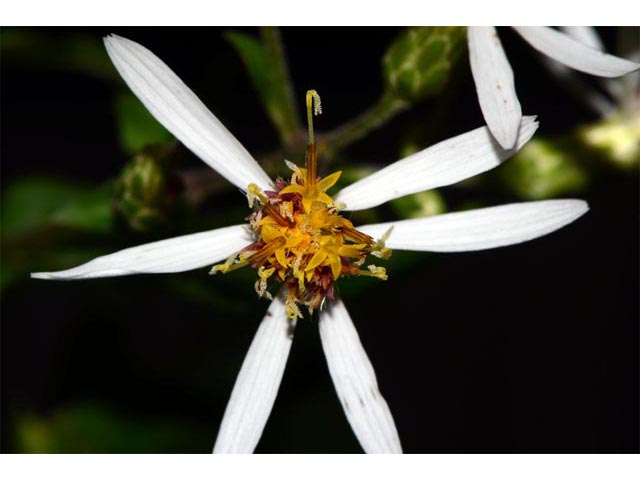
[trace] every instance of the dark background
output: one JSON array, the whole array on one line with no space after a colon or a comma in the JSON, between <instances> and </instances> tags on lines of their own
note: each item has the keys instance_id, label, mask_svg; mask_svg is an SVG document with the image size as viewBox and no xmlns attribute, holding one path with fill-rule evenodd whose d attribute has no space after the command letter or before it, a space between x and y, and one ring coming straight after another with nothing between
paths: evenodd
<instances>
[{"instance_id":1,"label":"dark background","mask_svg":"<svg viewBox=\"0 0 640 480\"><path fill-rule=\"evenodd\" d=\"M582 196L592 207L587 215L563 230L526 244L482 252L431 255L383 283L371 282L363 293L344 298L378 376L381 389L393 413L406 453L488 452L637 452L639 447L638 320L638 175L605 170ZM48 282L25 279L2 292L2 451L25 451L23 435L59 435L37 429L63 430L64 441L50 448L54 451L210 451L237 372L267 303L256 298L250 281L241 288L228 276L207 277L205 269L181 274L91 280L79 282ZM34 173L79 179L96 184L117 175L127 159L119 147L110 105L113 86L101 79L13 62L2 62L2 187ZM96 38L114 32L144 44L171 66L252 153L275 147L276 133L259 105L242 66L219 29L114 28L86 30ZM322 94L324 112L317 129L328 129L356 115L373 102L381 93L380 58L399 28L287 28L282 31L299 99L311 87ZM315 318L300 321L282 386L257 452L360 452L335 395L321 349ZM541 134L556 134L595 117L559 87L540 65L538 55L510 30L499 31L516 76L516 84L524 113L539 115ZM447 124L437 126L436 141L484 124L465 59ZM404 114L348 151L354 158L387 163L397 159L396 143L407 122L433 106L427 102L415 113ZM224 314L207 302L191 302L175 294L184 278L208 286L212 296L225 303ZM466 195L454 188L443 190L452 206ZM492 205L514 200L507 193L488 193ZM613 43L614 29L601 29L608 46ZM79 31L38 31L56 37ZM118 247L134 245L138 239L121 239Z\"/></svg>"}]
</instances>

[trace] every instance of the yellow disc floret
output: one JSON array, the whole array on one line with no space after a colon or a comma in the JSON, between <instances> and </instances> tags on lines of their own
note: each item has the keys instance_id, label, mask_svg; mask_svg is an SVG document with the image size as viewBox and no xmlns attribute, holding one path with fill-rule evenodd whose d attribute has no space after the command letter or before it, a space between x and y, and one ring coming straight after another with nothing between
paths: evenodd
<instances>
[{"instance_id":1,"label":"yellow disc floret","mask_svg":"<svg viewBox=\"0 0 640 480\"><path fill-rule=\"evenodd\" d=\"M212 273L229 271L248 265L256 269L259 277L256 283L256 291L258 295L270 298L269 282L280 283L287 291L285 295L287 315L291 318L302 317L299 305L305 305L310 313L319 308L326 298L333 299L335 294L335 281L341 276L364 275L386 280L387 276L384 268L373 265L364 266L368 254L387 259L392 252L384 246L384 238L378 242L369 236L355 229L349 220L339 215L339 208L327 192L339 179L341 172L337 172L322 178L317 177L317 154L312 131L312 107L315 101L314 113L319 113L319 97L315 91L307 93L307 106L309 114L310 139L306 153L306 168L299 168L290 162L286 163L292 171L291 180L276 179L275 190L262 192L255 184L248 185L247 194L250 205L254 210L248 219L257 240L224 263L213 267Z\"/></svg>"}]
</instances>

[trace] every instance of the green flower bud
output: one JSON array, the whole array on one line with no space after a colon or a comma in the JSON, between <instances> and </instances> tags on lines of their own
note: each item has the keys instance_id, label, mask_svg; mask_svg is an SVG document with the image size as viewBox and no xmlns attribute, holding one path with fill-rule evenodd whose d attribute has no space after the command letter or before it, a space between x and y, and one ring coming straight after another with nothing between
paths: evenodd
<instances>
[{"instance_id":1,"label":"green flower bud","mask_svg":"<svg viewBox=\"0 0 640 480\"><path fill-rule=\"evenodd\" d=\"M610 117L605 120L579 129L577 135L582 144L592 151L619 167L626 169L636 169L640 163L640 111L630 116L618 115Z\"/></svg>"},{"instance_id":2,"label":"green flower bud","mask_svg":"<svg viewBox=\"0 0 640 480\"><path fill-rule=\"evenodd\" d=\"M163 225L167 222L170 211L176 206L178 189L177 181L171 177L165 166L166 150L162 150L157 149L146 149L134 157L123 169L116 184L115 201L115 207L117 212L126 222L131 229L141 232L145 232Z\"/></svg>"},{"instance_id":3,"label":"green flower bud","mask_svg":"<svg viewBox=\"0 0 640 480\"><path fill-rule=\"evenodd\" d=\"M586 171L576 160L571 150L558 141L538 138L529 141L519 153L498 170L498 174L502 183L512 192L524 199L535 200L550 198L578 192L584 189L588 181L588 176Z\"/></svg>"},{"instance_id":4,"label":"green flower bud","mask_svg":"<svg viewBox=\"0 0 640 480\"><path fill-rule=\"evenodd\" d=\"M383 60L383 74L387 90L399 98L409 101L418 101L437 94L443 90L448 81L454 66L460 57L465 45L466 31L465 27L414 27L406 30L392 43Z\"/></svg>"}]
</instances>

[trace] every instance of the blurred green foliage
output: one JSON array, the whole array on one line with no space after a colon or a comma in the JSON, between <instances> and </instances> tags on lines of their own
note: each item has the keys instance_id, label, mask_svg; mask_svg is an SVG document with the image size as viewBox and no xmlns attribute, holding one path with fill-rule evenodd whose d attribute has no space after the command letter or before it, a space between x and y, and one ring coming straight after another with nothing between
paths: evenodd
<instances>
[{"instance_id":1,"label":"blurred green foliage","mask_svg":"<svg viewBox=\"0 0 640 480\"><path fill-rule=\"evenodd\" d=\"M402 197L391 201L390 205L394 213L400 218L416 218L437 215L446 212L446 205L443 197L438 190L429 190L431 191L420 192L415 194Z\"/></svg>"},{"instance_id":2,"label":"blurred green foliage","mask_svg":"<svg viewBox=\"0 0 640 480\"><path fill-rule=\"evenodd\" d=\"M301 127L288 69L280 36L279 30L273 27L263 27L261 31L261 37L239 32L227 32L225 36L241 57L256 92L271 120L279 133L283 145L289 145L295 140Z\"/></svg>"},{"instance_id":3,"label":"blurred green foliage","mask_svg":"<svg viewBox=\"0 0 640 480\"><path fill-rule=\"evenodd\" d=\"M56 69L60 71L79 73L109 81L120 81L119 76L106 54L101 39L91 35L68 33L57 35L31 29L15 28L3 28L0 32L0 52L3 62L17 63L31 67Z\"/></svg>"},{"instance_id":4,"label":"blurred green foliage","mask_svg":"<svg viewBox=\"0 0 640 480\"><path fill-rule=\"evenodd\" d=\"M2 237L21 235L31 231L53 226L100 232L106 232L110 230L113 220L111 207L113 190L109 184L99 187L82 185L66 180L59 180L47 177L34 177L16 181L3 192L2 210Z\"/></svg>"},{"instance_id":5,"label":"blurred green foliage","mask_svg":"<svg viewBox=\"0 0 640 480\"><path fill-rule=\"evenodd\" d=\"M596 123L579 127L577 133L577 137L584 146L603 159L613 165L628 171L636 171L640 163L640 112L634 112L630 115L626 115L621 112L620 113Z\"/></svg>"},{"instance_id":6,"label":"blurred green foliage","mask_svg":"<svg viewBox=\"0 0 640 480\"><path fill-rule=\"evenodd\" d=\"M15 181L2 193L1 218L2 262L0 262L0 285L3 290L16 281L28 279L29 273L45 265L49 269L66 268L70 265L88 260L97 253L96 245L88 246L82 244L82 237L102 235L111 231L113 223L113 212L112 208L113 190L111 185L107 184L97 188L68 181L45 177L33 177Z\"/></svg>"},{"instance_id":7,"label":"blurred green foliage","mask_svg":"<svg viewBox=\"0 0 640 480\"><path fill-rule=\"evenodd\" d=\"M88 403L72 405L62 408L49 417L39 417L31 415L19 417L16 422L17 452L22 453L190 453L196 452L207 453L202 447L212 445L212 434L211 429L183 418L166 418L140 417L129 414L116 412L101 404Z\"/></svg>"},{"instance_id":8,"label":"blurred green foliage","mask_svg":"<svg viewBox=\"0 0 640 480\"><path fill-rule=\"evenodd\" d=\"M521 198L529 200L537 200L581 192L586 188L588 181L588 174L586 168L576 160L576 148L565 141L548 139L540 137L530 140L516 155L497 170L501 182L504 187Z\"/></svg>"},{"instance_id":9,"label":"blurred green foliage","mask_svg":"<svg viewBox=\"0 0 640 480\"><path fill-rule=\"evenodd\" d=\"M172 144L174 140L173 136L152 116L140 101L132 93L122 93L116 96L114 108L120 143L123 149L127 154L134 155L149 145L158 145Z\"/></svg>"}]
</instances>

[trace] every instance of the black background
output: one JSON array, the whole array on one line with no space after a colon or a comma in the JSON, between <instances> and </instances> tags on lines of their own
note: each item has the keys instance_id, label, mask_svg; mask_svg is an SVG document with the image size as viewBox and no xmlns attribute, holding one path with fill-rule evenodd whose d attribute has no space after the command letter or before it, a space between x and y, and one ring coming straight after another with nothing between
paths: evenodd
<instances>
[{"instance_id":1,"label":"black background","mask_svg":"<svg viewBox=\"0 0 640 480\"><path fill-rule=\"evenodd\" d=\"M584 196L592 208L586 216L561 231L526 244L482 252L432 255L428 262L347 303L395 419L405 452L638 452L638 176L605 171ZM2 451L15 451L13 415L26 410L46 417L59 407L77 401L104 401L126 416L141 418L176 417L185 419L184 427L210 425L210 439L194 440L191 451L209 452L238 369L267 303L257 300L250 287L232 315L218 316L215 311L170 297L159 278L147 276L61 283L30 280L3 293L2 301ZM2 69L2 186L28 174L43 173L100 182L117 174L126 159L118 146L110 104L111 86L94 78L9 64ZM87 30L97 38L113 31L148 46L180 75L251 152L266 151L278 140L258 103L240 63L218 29L116 28ZM398 28L289 28L282 31L299 99L309 87L321 92L324 111L317 128L330 128L361 112L381 94L380 58ZM304 320L299 327L276 404L257 452L355 452L360 451L340 408L326 368L314 320ZM547 76L535 52L510 30L499 30L516 75L516 83L524 113L539 115L542 135L565 131L578 122L596 119ZM465 64L450 120L437 134L440 139L483 125L470 74ZM352 156L390 163L397 154L392 142L403 129L402 117L351 148ZM222 295L234 295L232 285L219 280ZM606 43L613 45L613 30L602 29ZM202 270L178 275L204 275Z\"/></svg>"}]
</instances>

